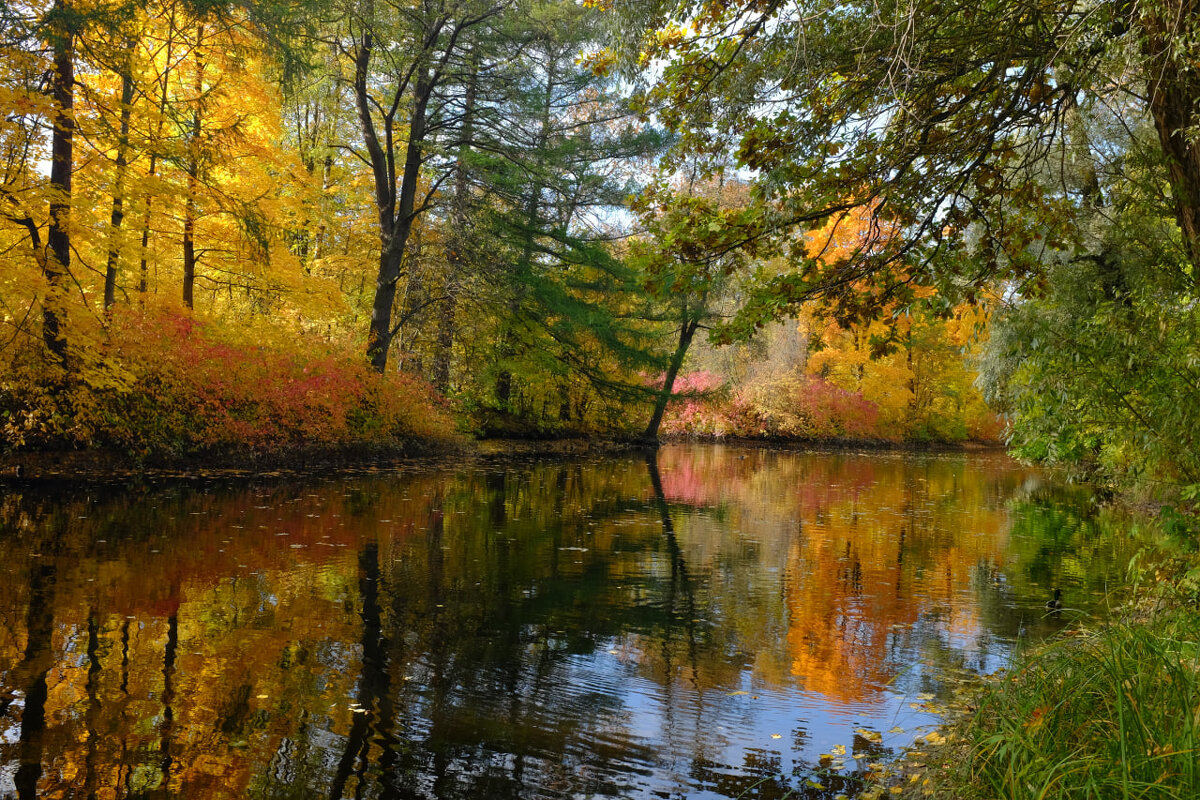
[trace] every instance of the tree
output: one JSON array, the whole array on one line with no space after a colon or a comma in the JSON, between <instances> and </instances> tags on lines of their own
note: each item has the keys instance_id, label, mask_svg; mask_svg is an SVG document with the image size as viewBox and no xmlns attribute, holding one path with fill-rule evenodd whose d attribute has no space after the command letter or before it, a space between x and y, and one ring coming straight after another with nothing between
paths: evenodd
<instances>
[{"instance_id":1,"label":"tree","mask_svg":"<svg viewBox=\"0 0 1200 800\"><path fill-rule=\"evenodd\" d=\"M75 166L74 155L75 47L86 18L64 0L58 0L47 9L4 6L5 61L11 59L12 71L5 78L15 79L15 91L6 98L12 103L6 114L4 179L0 193L4 218L20 227L27 236L27 244L46 284L42 300L42 339L53 360L67 367L68 347L65 294L71 279L72 176ZM48 80L45 98L49 103L39 102L38 68L44 69ZM49 177L44 182L36 176L38 160L49 160ZM51 132L49 149L45 150L41 127L47 118ZM35 207L43 203L48 207L44 220Z\"/></svg>"},{"instance_id":2,"label":"tree","mask_svg":"<svg viewBox=\"0 0 1200 800\"><path fill-rule=\"evenodd\" d=\"M1105 147L1126 166L1120 173L1103 169L1094 177L1096 202L1085 215L1087 239L1077 250L1047 261L1044 287L1034 296L1009 295L999 303L981 359L981 383L990 401L1010 418L1012 448L1023 457L1063 466L1075 472L1148 491L1165 499L1197 499L1200 482L1200 394L1195 349L1200 337L1200 318L1194 300L1194 269L1184 248L1173 211L1147 168L1146 153L1159 145L1151 127L1110 126ZM1090 128L1096 137L1107 127L1098 123Z\"/></svg>"},{"instance_id":3,"label":"tree","mask_svg":"<svg viewBox=\"0 0 1200 800\"><path fill-rule=\"evenodd\" d=\"M377 213L380 249L367 343L367 358L379 373L386 369L389 347L395 332L392 315L408 242L416 218L429 208L441 180L435 180L419 199L419 184L431 147L430 113L435 92L448 78L462 56L466 33L494 19L507 3L476 0L427 0L411 10L406 6L363 0L341 22L339 50L348 60L352 73L350 81L361 132L362 160L370 166Z\"/></svg>"},{"instance_id":4,"label":"tree","mask_svg":"<svg viewBox=\"0 0 1200 800\"><path fill-rule=\"evenodd\" d=\"M115 71L120 75L120 93L118 101L119 115L119 126L117 135L109 233L109 241L106 261L103 304L107 310L115 303L119 260L121 255L120 240L125 213L125 197L127 185L130 150L130 134L135 88L133 59L134 45L133 36L125 36L125 53Z\"/></svg>"},{"instance_id":5,"label":"tree","mask_svg":"<svg viewBox=\"0 0 1200 800\"><path fill-rule=\"evenodd\" d=\"M654 404L643 436L650 441L655 439L684 361L698 331L709 328L719 320L721 303L728 300L729 276L736 271L737 254L726 252L712 240L713 234L720 236L728 219L739 216L746 204L746 185L738 181L704 180L694 168L688 176L677 179L674 186L660 185L642 194L633 207L642 214L647 234L635 245L636 261L645 273L647 290L662 304L664 320L670 320L675 340L662 381L654 395Z\"/></svg>"},{"instance_id":6,"label":"tree","mask_svg":"<svg viewBox=\"0 0 1200 800\"><path fill-rule=\"evenodd\" d=\"M656 130L638 124L614 81L577 63L580 54L597 40L596 12L571 3L543 2L472 32L459 74L439 90L441 151L432 158L431 182L445 174L448 189L435 198L426 226L434 248L421 247L425 270L410 273L405 290L412 313L405 313L405 345L429 370L430 379L467 397L489 418L483 424L561 429L597 422L611 402L645 393L637 374L658 363L640 342L647 322L633 311L642 300L636 276L624 261L621 242L626 228L622 207L641 165L662 146ZM421 314L421 301L439 314Z\"/></svg>"},{"instance_id":7,"label":"tree","mask_svg":"<svg viewBox=\"0 0 1200 800\"><path fill-rule=\"evenodd\" d=\"M795 4L682 2L616 5L625 32L624 63L630 68L656 62L662 67L646 94L646 104L681 134L680 156L737 154L739 165L756 173L756 214L730 219L715 254L755 244L789 258L791 270L763 277L740 314L725 329L724 336L746 336L766 320L817 299L844 321L865 319L887 308L915 303L922 285L939 285L941 302L952 302L956 293L969 299L997 276L1020 279L1037 272L1042 253L1070 246L1080 234L1073 213L1087 201L1085 194L1045 179L1071 159L1064 137L1075 111L1118 106L1151 122L1159 140L1153 170L1170 203L1189 264L1200 265L1200 142L1190 133L1200 114L1200 81L1195 74L1197 10L1196 2L1092 3L1064 0L1038 5L950 0L869 3L804 0ZM855 209L868 210L875 234L842 258L824 261L808 255L799 234ZM630 31L647 32L632 45Z\"/></svg>"}]
</instances>

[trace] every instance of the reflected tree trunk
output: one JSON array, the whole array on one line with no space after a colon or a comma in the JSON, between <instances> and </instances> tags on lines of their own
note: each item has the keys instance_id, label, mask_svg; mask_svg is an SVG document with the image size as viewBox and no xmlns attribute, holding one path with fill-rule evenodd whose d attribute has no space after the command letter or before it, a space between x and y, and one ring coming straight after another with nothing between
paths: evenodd
<instances>
[{"instance_id":1,"label":"reflected tree trunk","mask_svg":"<svg viewBox=\"0 0 1200 800\"><path fill-rule=\"evenodd\" d=\"M671 577L667 607L669 624L674 622L677 596L681 594L685 607L682 615L688 641L689 659L694 676L698 670L698 656L696 636L696 624L697 614L694 589L689 575L686 559L678 543L662 483L657 457L657 450L651 450L644 453L653 492L655 505L659 511L671 565ZM664 639L665 646L669 646L670 634L669 629Z\"/></svg>"},{"instance_id":2,"label":"reflected tree trunk","mask_svg":"<svg viewBox=\"0 0 1200 800\"><path fill-rule=\"evenodd\" d=\"M506 504L506 475L502 472L495 472L485 475L485 487L489 496L490 524L493 530L499 530L505 527L507 521Z\"/></svg>"},{"instance_id":3,"label":"reflected tree trunk","mask_svg":"<svg viewBox=\"0 0 1200 800\"><path fill-rule=\"evenodd\" d=\"M444 530L444 515L441 509L432 509L428 527L426 605L433 624L429 633L429 657L432 695L429 718L430 725L427 746L432 753L433 763L434 796L439 798L454 796L450 791L449 772L450 759L445 738L441 732L446 727L447 699L456 683L457 674L450 649L451 637L445 629L444 611L438 606L444 605L444 560L441 547Z\"/></svg>"},{"instance_id":4,"label":"reflected tree trunk","mask_svg":"<svg viewBox=\"0 0 1200 800\"><path fill-rule=\"evenodd\" d=\"M100 714L99 684L101 668L99 654L100 629L96 611L94 607L89 610L87 626L88 630L87 654L89 665L86 682L87 709L85 715L85 728L87 736L87 751L85 765L85 780L84 791L89 800L96 797L97 771L96 766L101 735L99 730Z\"/></svg>"},{"instance_id":5,"label":"reflected tree trunk","mask_svg":"<svg viewBox=\"0 0 1200 800\"><path fill-rule=\"evenodd\" d=\"M378 541L372 541L364 546L359 555L359 589L362 605L360 614L363 623L362 646L362 669L356 701L362 712L353 714L353 720L345 748L337 765L329 793L330 800L341 800L348 781L361 761L360 781L367 765L370 746L371 717L377 713L381 716L386 707L390 710L390 676L387 669L387 641L382 628L382 614L379 600L380 566Z\"/></svg>"},{"instance_id":6,"label":"reflected tree trunk","mask_svg":"<svg viewBox=\"0 0 1200 800\"><path fill-rule=\"evenodd\" d=\"M162 784L160 788L160 796L164 798L170 797L171 775L174 763L172 751L172 741L175 713L174 707L175 697L175 674L178 645L178 619L177 612L172 612L168 619L167 637L164 649L163 673L163 721L160 731L160 767L162 775Z\"/></svg>"},{"instance_id":7,"label":"reflected tree trunk","mask_svg":"<svg viewBox=\"0 0 1200 800\"><path fill-rule=\"evenodd\" d=\"M130 621L127 616L121 625L121 652L120 683L119 690L121 694L120 702L120 758L118 762L116 785L121 786L125 784L130 771L128 758L127 733L129 729L128 716L128 709L130 698L128 688L130 669L129 651L130 645Z\"/></svg>"},{"instance_id":8,"label":"reflected tree trunk","mask_svg":"<svg viewBox=\"0 0 1200 800\"><path fill-rule=\"evenodd\" d=\"M384 577L379 566L378 550L376 550L375 563L376 567L375 598L379 650L375 667L378 689L378 710L375 728L375 739L381 750L377 763L380 779L379 800L393 800L403 796L396 774L400 754L397 748L397 739L393 732L397 717L396 700L393 693L403 686L402 676L399 681L393 681L392 665L403 666L402 649L403 637L389 638L384 631L382 613L385 597ZM366 769L369 765L364 754L359 771L360 778L356 796L363 796ZM390 607L395 611L396 597L392 591Z\"/></svg>"},{"instance_id":9,"label":"reflected tree trunk","mask_svg":"<svg viewBox=\"0 0 1200 800\"><path fill-rule=\"evenodd\" d=\"M42 774L42 762L45 726L45 708L48 695L48 675L54 664L52 641L54 624L53 613L55 594L56 568L52 562L32 565L29 580L29 602L25 624L27 639L22 661L16 675L28 677L21 720L21 730L18 742L19 765L14 777L18 800L35 800L38 796L37 787Z\"/></svg>"}]
</instances>

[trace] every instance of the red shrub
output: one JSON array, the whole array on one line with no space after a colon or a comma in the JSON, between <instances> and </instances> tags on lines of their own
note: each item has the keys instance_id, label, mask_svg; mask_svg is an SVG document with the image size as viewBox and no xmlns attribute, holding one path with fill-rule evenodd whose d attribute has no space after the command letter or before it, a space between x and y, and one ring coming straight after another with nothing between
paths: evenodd
<instances>
[{"instance_id":1,"label":"red shrub","mask_svg":"<svg viewBox=\"0 0 1200 800\"><path fill-rule=\"evenodd\" d=\"M104 350L89 374L117 376L111 380L80 380L58 395L34 392L8 412L39 420L70 419L70 425L39 425L8 445L45 446L114 446L141 454L239 450L278 450L295 445L379 445L414 439L447 439L455 436L454 423L442 400L421 380L394 372L382 377L371 370L359 352L266 326L241 334L189 316L162 311L139 312L129 309L113 318Z\"/></svg>"}]
</instances>

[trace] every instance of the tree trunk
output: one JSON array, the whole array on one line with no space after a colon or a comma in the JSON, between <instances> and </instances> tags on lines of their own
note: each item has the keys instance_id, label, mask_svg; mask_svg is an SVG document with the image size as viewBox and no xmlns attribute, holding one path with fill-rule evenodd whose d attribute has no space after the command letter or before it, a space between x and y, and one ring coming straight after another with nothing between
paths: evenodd
<instances>
[{"instance_id":1,"label":"tree trunk","mask_svg":"<svg viewBox=\"0 0 1200 800\"><path fill-rule=\"evenodd\" d=\"M457 311L460 286L459 276L463 268L463 261L459 250L455 250L452 258L447 261L447 273L443 288L444 298L439 306L437 334L434 354L431 366L431 382L440 393L446 394L450 387L451 362L454 343L457 337Z\"/></svg>"},{"instance_id":2,"label":"tree trunk","mask_svg":"<svg viewBox=\"0 0 1200 800\"><path fill-rule=\"evenodd\" d=\"M49 209L48 252L41 261L44 275L49 285L48 294L43 307L43 339L49 351L58 362L65 366L67 361L67 341L65 329L66 310L63 304L66 280L70 269L70 223L72 204L73 140L75 126L73 112L74 69L73 34L60 25L52 35L53 67L51 76L52 96L56 107L52 136L50 178L52 193ZM55 4L54 11L61 15L65 13L61 0Z\"/></svg>"},{"instance_id":3,"label":"tree trunk","mask_svg":"<svg viewBox=\"0 0 1200 800\"><path fill-rule=\"evenodd\" d=\"M140 247L138 293L144 295L148 290L148 248L152 208L152 198L148 194L145 200ZM156 175L157 161L157 153L151 153L148 169L148 177L152 178Z\"/></svg>"},{"instance_id":4,"label":"tree trunk","mask_svg":"<svg viewBox=\"0 0 1200 800\"><path fill-rule=\"evenodd\" d=\"M465 91L463 120L460 131L460 142L455 174L454 202L451 216L452 228L446 245L446 270L443 285L443 299L439 307L437 336L431 372L432 383L438 391L444 394L450 388L450 373L453 345L457 335L457 314L458 296L463 272L466 266L467 228L467 210L469 199L469 177L466 161L474 132L474 119L477 97L478 72L480 67L479 49L472 51L471 69Z\"/></svg>"},{"instance_id":5,"label":"tree trunk","mask_svg":"<svg viewBox=\"0 0 1200 800\"><path fill-rule=\"evenodd\" d=\"M1200 76L1194 64L1184 61L1182 55L1176 53L1180 36L1179 21L1184 20L1184 31L1194 30L1200 10L1200 0L1183 0L1180 6L1172 8L1168 17L1154 11L1147 12L1142 21L1146 32L1145 47L1151 76L1148 82L1149 109L1153 118L1167 166L1177 224L1182 235L1182 243L1192 267L1193 280L1200 286L1200 143L1194 135L1200 116Z\"/></svg>"},{"instance_id":6,"label":"tree trunk","mask_svg":"<svg viewBox=\"0 0 1200 800\"><path fill-rule=\"evenodd\" d=\"M411 238L410 245L405 256L406 268L401 267L408 275L400 317L401 321L397 326L400 349L400 361L397 367L420 375L423 370L423 358L417 346L417 342L425 315L423 311L427 301L427 291L420 268L423 246L420 235Z\"/></svg>"},{"instance_id":7,"label":"tree trunk","mask_svg":"<svg viewBox=\"0 0 1200 800\"><path fill-rule=\"evenodd\" d=\"M393 333L391 323L398 281L401 276L404 255L415 217L415 200L422 159L422 146L426 133L426 112L433 86L430 73L426 70L417 81L409 127L405 161L394 216L389 224L383 224L383 215L389 211L392 205L389 201L381 208L381 257L368 335L367 357L376 371L382 374L386 369L389 349Z\"/></svg>"},{"instance_id":8,"label":"tree trunk","mask_svg":"<svg viewBox=\"0 0 1200 800\"><path fill-rule=\"evenodd\" d=\"M155 135L152 141L152 146L156 145L162 138L165 114L168 97L168 85L171 65L173 61L173 50L175 29L175 8L174 3L169 17L165 53L165 67L161 79L161 88L158 106L158 116ZM138 292L143 295L148 291L148 252L152 207L152 197L146 196L141 235ZM157 173L158 155L157 151L151 151L147 174L147 178L154 178Z\"/></svg>"},{"instance_id":9,"label":"tree trunk","mask_svg":"<svg viewBox=\"0 0 1200 800\"><path fill-rule=\"evenodd\" d=\"M104 306L107 311L114 304L118 261L120 256L119 239L124 216L124 195L128 160L129 134L134 88L132 73L132 58L127 58L122 73L120 124L115 163L115 174L110 222L110 236L105 274Z\"/></svg>"},{"instance_id":10,"label":"tree trunk","mask_svg":"<svg viewBox=\"0 0 1200 800\"><path fill-rule=\"evenodd\" d=\"M532 265L535 236L541 212L541 196L545 186L536 174L526 199L524 239L521 258L518 268L522 277L532 272ZM554 89L557 84L553 60L548 64L539 131L535 143L535 153L543 153L549 142ZM513 377L512 372L503 366L503 362L514 355L516 350L509 336L503 335L500 344L500 358L502 365L497 374L495 389L498 407L507 411L511 397ZM520 282L516 287L518 292L509 305L510 316L515 316L520 308Z\"/></svg>"},{"instance_id":11,"label":"tree trunk","mask_svg":"<svg viewBox=\"0 0 1200 800\"><path fill-rule=\"evenodd\" d=\"M679 341L670 361L663 385L657 396L651 418L644 433L644 438L648 440L657 440L659 428L667 405L672 395L674 383L696 331L699 327L699 320L690 318L685 307L680 329Z\"/></svg>"},{"instance_id":12,"label":"tree trunk","mask_svg":"<svg viewBox=\"0 0 1200 800\"><path fill-rule=\"evenodd\" d=\"M200 141L203 111L203 80L204 64L199 55L199 51L204 37L204 28L202 24L198 29L195 56L194 90L195 94L192 122L189 140L189 160L187 166L187 193L186 197L183 230L183 275L182 298L185 306L189 309L194 308L194 286L196 271L195 236L195 226L197 210L196 200L199 187L199 177L201 166L201 148Z\"/></svg>"},{"instance_id":13,"label":"tree trunk","mask_svg":"<svg viewBox=\"0 0 1200 800\"><path fill-rule=\"evenodd\" d=\"M312 252L310 257L305 264L306 272L311 273L311 264L325 255L325 242L327 234L327 228L323 214L315 234ZM332 172L333 160L332 155L326 155L323 160L322 175L322 198L326 194L332 185Z\"/></svg>"}]
</instances>

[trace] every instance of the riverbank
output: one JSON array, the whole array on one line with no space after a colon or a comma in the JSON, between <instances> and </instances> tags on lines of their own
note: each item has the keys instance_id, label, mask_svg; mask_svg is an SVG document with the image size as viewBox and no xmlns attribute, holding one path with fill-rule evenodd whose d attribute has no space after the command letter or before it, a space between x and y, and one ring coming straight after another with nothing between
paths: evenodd
<instances>
[{"instance_id":1,"label":"riverbank","mask_svg":"<svg viewBox=\"0 0 1200 800\"><path fill-rule=\"evenodd\" d=\"M537 459L620 452L644 448L646 444L637 439L614 437L572 437L534 440L494 439L474 441L465 438L438 440L415 440L377 445L330 446L317 444L277 450L237 450L139 458L115 450L18 451L0 455L0 481L54 482L128 480L142 477L163 478L298 474L393 469L409 467L433 468L468 462Z\"/></svg>"},{"instance_id":2,"label":"riverbank","mask_svg":"<svg viewBox=\"0 0 1200 800\"><path fill-rule=\"evenodd\" d=\"M1069 628L1067 634L1022 654L1008 671L984 680L976 690L968 692L945 726L920 740L861 796L865 800L884 797L943 800L987 800L1003 798L1193 798L1200 795L1200 616L1195 612L1199 575L1193 558L1180 560L1153 576L1154 594L1144 590L1141 599L1128 605L1117 619L1098 628Z\"/></svg>"},{"instance_id":3,"label":"riverbank","mask_svg":"<svg viewBox=\"0 0 1200 800\"><path fill-rule=\"evenodd\" d=\"M658 444L633 436L577 436L556 438L415 439L372 445L357 444L338 446L316 443L277 449L244 448L186 454L159 454L143 457L112 449L18 451L0 454L0 481L17 480L43 482L128 480L141 477L168 478L315 473L412 467L434 467L465 462L562 458L640 450L662 444L700 442L743 448L829 452L1003 452L1002 445L973 442L895 442L849 439L773 439L665 437Z\"/></svg>"},{"instance_id":4,"label":"riverbank","mask_svg":"<svg viewBox=\"0 0 1200 800\"><path fill-rule=\"evenodd\" d=\"M753 437L729 435L693 434L670 434L662 438L664 442L689 442L735 446L797 450L802 449L818 451L847 451L851 450L917 452L962 452L1005 451L1005 445L999 440L977 440L971 439L953 440L909 439L892 440L879 438L774 436Z\"/></svg>"}]
</instances>

